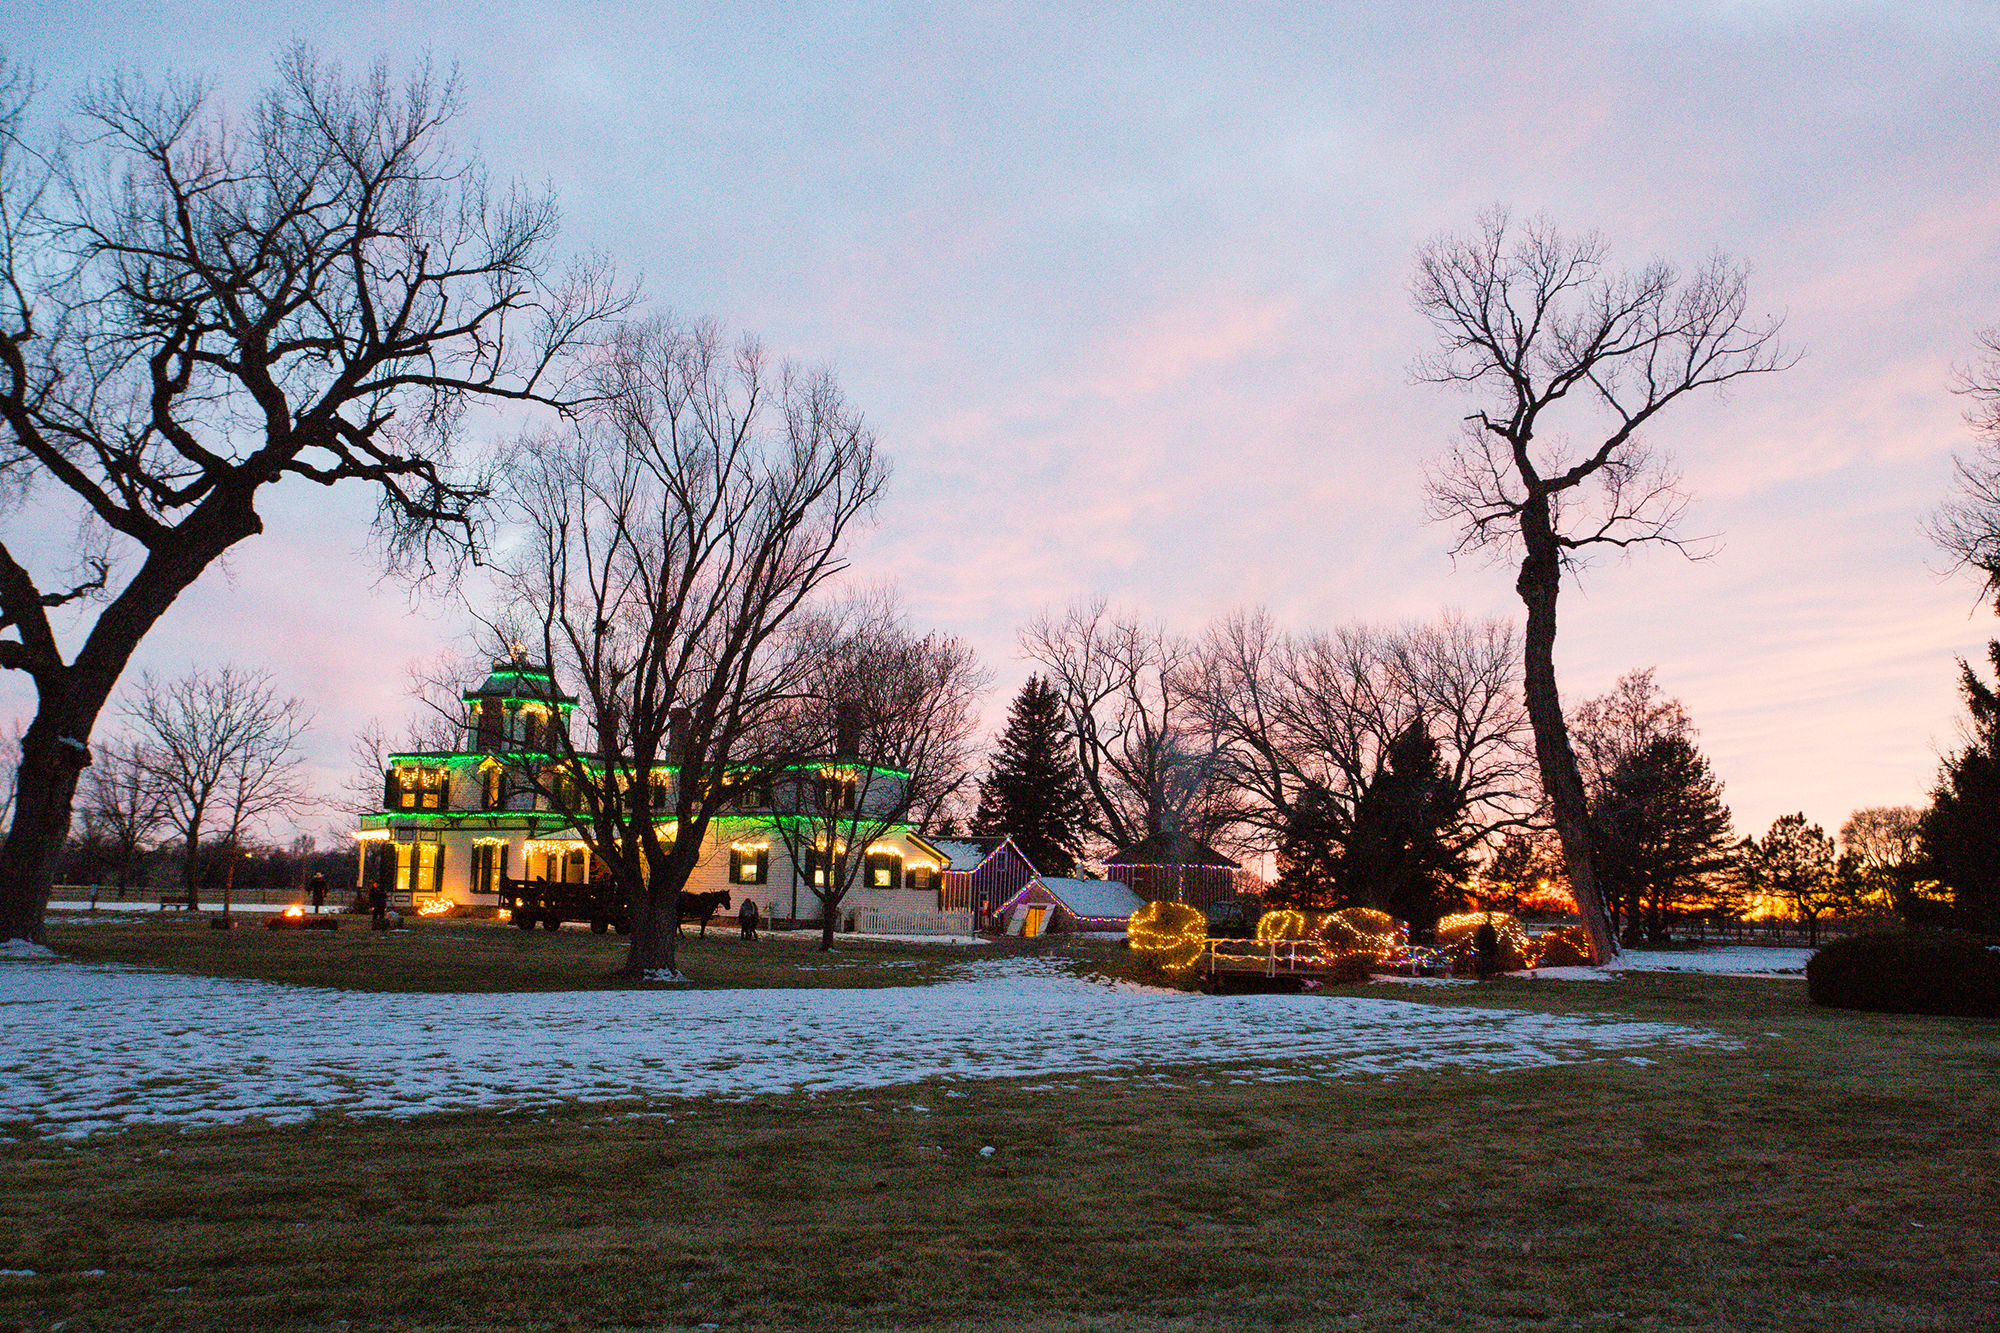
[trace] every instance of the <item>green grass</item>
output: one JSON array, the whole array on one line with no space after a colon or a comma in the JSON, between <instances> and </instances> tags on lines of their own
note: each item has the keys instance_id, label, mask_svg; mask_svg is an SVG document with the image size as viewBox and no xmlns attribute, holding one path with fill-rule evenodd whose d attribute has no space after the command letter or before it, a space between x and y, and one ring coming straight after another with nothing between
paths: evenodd
<instances>
[{"instance_id":1,"label":"green grass","mask_svg":"<svg viewBox=\"0 0 2000 1333\"><path fill-rule=\"evenodd\" d=\"M1999 1309L2000 1023L1814 1010L1799 983L1655 974L1611 983L1503 981L1483 986L1368 989L1414 1002L1665 1019L1724 1032L1731 1045L1662 1053L1651 1067L1618 1060L1513 1072L1246 1084L1195 1057L1161 1081L1073 1079L927 1084L873 1093L569 1107L551 1114L470 1114L101 1136L72 1147L37 1141L0 1148L0 1266L39 1274L0 1280L0 1328L363 1328L901 1328L1154 1330L1208 1328L1663 1330L1971 1330L1992 1327ZM605 942L504 932L491 946L589 950ZM845 955L844 968L900 955ZM873 968L894 983L918 968ZM1117 969L1120 953L1082 955Z\"/></svg>"},{"instance_id":2,"label":"green grass","mask_svg":"<svg viewBox=\"0 0 2000 1333\"><path fill-rule=\"evenodd\" d=\"M226 932L209 928L206 917L178 914L49 916L48 944L59 953L81 961L122 963L188 974L257 979L293 984L388 992L476 993L630 988L634 983L614 974L625 958L626 940L615 934L593 935L586 929L520 931L499 921L407 918L402 930L375 932L366 917L342 917L336 932L268 930L263 915L242 914L238 928ZM691 927L681 945L680 965L696 985L722 987L911 985L936 981L952 964L1022 948L1021 943L966 947L843 940L830 955L802 936L743 941L735 929L713 925L704 940Z\"/></svg>"}]
</instances>

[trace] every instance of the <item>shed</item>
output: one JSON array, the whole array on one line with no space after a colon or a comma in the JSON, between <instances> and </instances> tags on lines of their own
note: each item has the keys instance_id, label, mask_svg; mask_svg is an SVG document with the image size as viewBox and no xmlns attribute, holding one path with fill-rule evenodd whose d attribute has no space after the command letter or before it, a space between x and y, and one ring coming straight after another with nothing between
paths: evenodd
<instances>
[{"instance_id":1,"label":"shed","mask_svg":"<svg viewBox=\"0 0 2000 1333\"><path fill-rule=\"evenodd\" d=\"M1236 895L1239 864L1181 831L1165 830L1115 852L1106 861L1106 878L1123 882L1144 901L1176 901L1202 908Z\"/></svg>"},{"instance_id":2,"label":"shed","mask_svg":"<svg viewBox=\"0 0 2000 1333\"><path fill-rule=\"evenodd\" d=\"M1133 912L1144 906L1144 901L1123 883L1109 880L1082 880L1037 876L998 909L997 914L1009 917L1009 933L1017 933L1040 934L1054 930L1067 932L1122 931ZM1046 909L1040 916L1031 910L1037 908Z\"/></svg>"}]
</instances>

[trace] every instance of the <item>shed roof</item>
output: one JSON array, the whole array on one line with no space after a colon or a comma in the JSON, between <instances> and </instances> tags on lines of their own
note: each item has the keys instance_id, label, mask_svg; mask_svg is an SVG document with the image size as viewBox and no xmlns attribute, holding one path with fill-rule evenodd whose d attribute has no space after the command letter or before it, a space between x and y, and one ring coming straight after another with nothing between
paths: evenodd
<instances>
[{"instance_id":1,"label":"shed roof","mask_svg":"<svg viewBox=\"0 0 2000 1333\"><path fill-rule=\"evenodd\" d=\"M1161 831L1116 852L1106 858L1106 865L1189 865L1212 866L1234 869L1239 867L1238 863L1224 856L1205 844L1180 831Z\"/></svg>"},{"instance_id":2,"label":"shed roof","mask_svg":"<svg viewBox=\"0 0 2000 1333\"><path fill-rule=\"evenodd\" d=\"M1126 885L1117 881L1064 879L1042 876L1031 882L1030 887L1039 883L1075 917L1095 919L1127 919L1144 905L1144 901Z\"/></svg>"}]
</instances>

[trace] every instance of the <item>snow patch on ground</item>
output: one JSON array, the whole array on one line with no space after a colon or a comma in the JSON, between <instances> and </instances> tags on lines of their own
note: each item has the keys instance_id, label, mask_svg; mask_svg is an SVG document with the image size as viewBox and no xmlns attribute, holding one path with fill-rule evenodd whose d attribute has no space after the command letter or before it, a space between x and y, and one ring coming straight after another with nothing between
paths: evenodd
<instances>
[{"instance_id":1,"label":"snow patch on ground","mask_svg":"<svg viewBox=\"0 0 2000 1333\"><path fill-rule=\"evenodd\" d=\"M1428 1005L1360 996L1209 996L1081 979L1052 958L985 959L959 967L954 980L929 987L761 990L653 990L477 995L376 994L177 975L35 957L0 960L0 1022L10 1037L0 1056L0 1119L22 1132L67 1136L145 1124L194 1125L301 1120L318 1111L401 1117L433 1111L533 1109L567 1102L868 1089L939 1080L1078 1075L1142 1080L1301 1080L1416 1070L1524 1068L1730 1043L1719 1035L1679 1025Z\"/></svg>"},{"instance_id":2,"label":"snow patch on ground","mask_svg":"<svg viewBox=\"0 0 2000 1333\"><path fill-rule=\"evenodd\" d=\"M1744 977L1803 977L1805 965L1816 950L1796 947L1753 947L1724 945L1686 951L1626 951L1606 967L1549 967L1516 974L1543 979L1610 981L1620 972L1694 972L1709 975Z\"/></svg>"},{"instance_id":3,"label":"snow patch on ground","mask_svg":"<svg viewBox=\"0 0 2000 1333\"><path fill-rule=\"evenodd\" d=\"M843 942L862 941L931 944L960 946L987 945L994 941L981 936L941 934L904 934L845 932L836 932L834 939L837 945ZM819 941L821 934L817 929L801 930L759 931L763 934L788 941L803 940Z\"/></svg>"}]
</instances>

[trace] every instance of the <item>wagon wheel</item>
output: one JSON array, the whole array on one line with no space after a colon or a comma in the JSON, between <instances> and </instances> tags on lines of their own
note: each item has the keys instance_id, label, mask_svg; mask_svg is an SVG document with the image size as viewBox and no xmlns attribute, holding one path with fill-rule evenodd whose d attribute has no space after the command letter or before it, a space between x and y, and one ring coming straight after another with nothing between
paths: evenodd
<instances>
[{"instance_id":1,"label":"wagon wheel","mask_svg":"<svg viewBox=\"0 0 2000 1333\"><path fill-rule=\"evenodd\" d=\"M631 934L632 930L631 922L627 919L618 919L614 924L615 929L618 934L622 936Z\"/></svg>"},{"instance_id":2,"label":"wagon wheel","mask_svg":"<svg viewBox=\"0 0 2000 1333\"><path fill-rule=\"evenodd\" d=\"M593 919L590 924L590 929L593 934L601 935L606 933L609 927L609 923L605 920L601 919Z\"/></svg>"},{"instance_id":3,"label":"wagon wheel","mask_svg":"<svg viewBox=\"0 0 2000 1333\"><path fill-rule=\"evenodd\" d=\"M531 931L535 924L535 918L533 914L524 910L516 909L512 918L513 924L519 929L525 931Z\"/></svg>"},{"instance_id":4,"label":"wagon wheel","mask_svg":"<svg viewBox=\"0 0 2000 1333\"><path fill-rule=\"evenodd\" d=\"M548 932L554 932L559 931L563 923L560 917L551 915L542 917L541 924L543 929Z\"/></svg>"}]
</instances>

